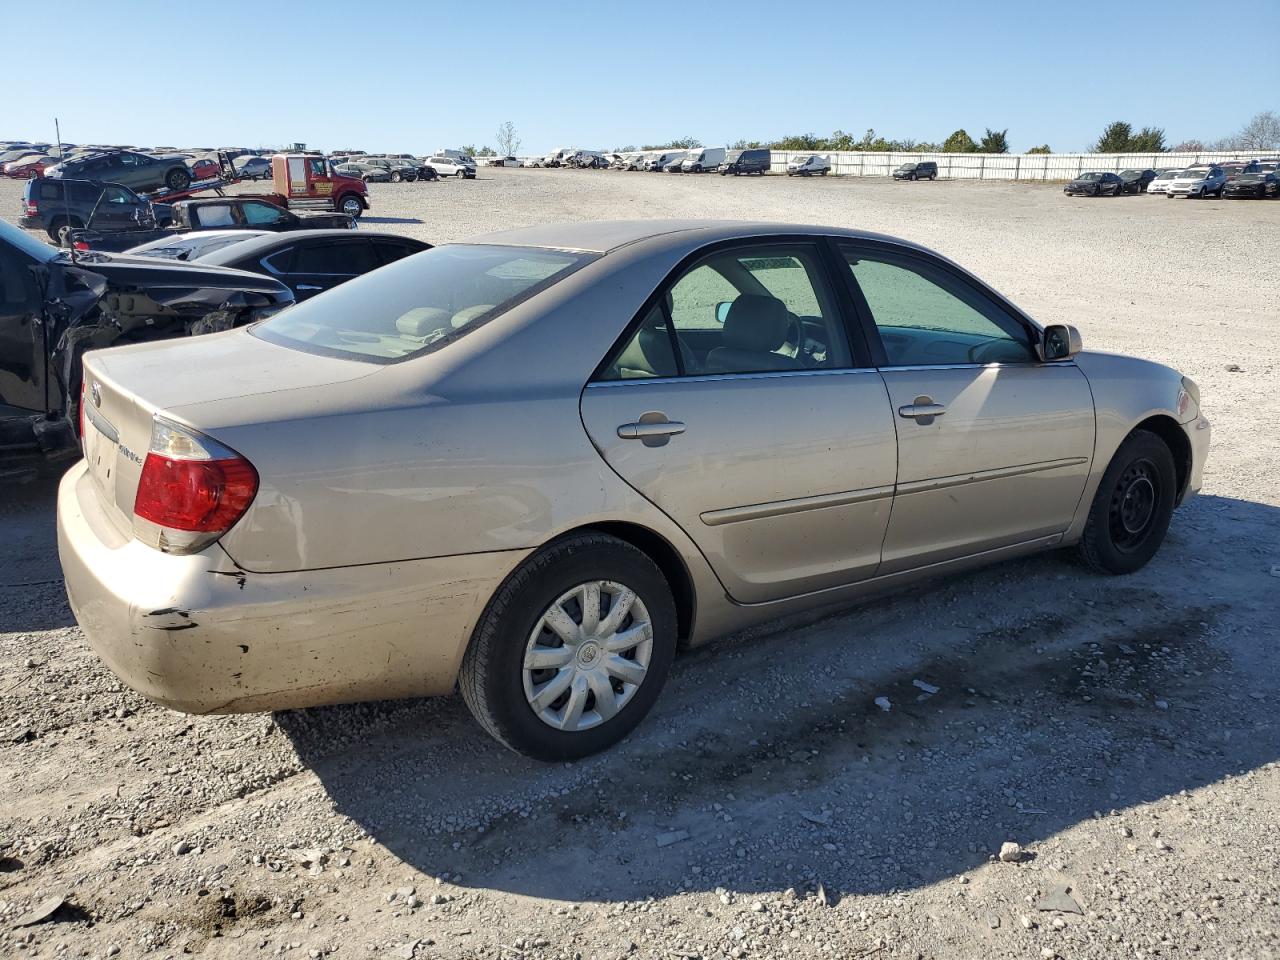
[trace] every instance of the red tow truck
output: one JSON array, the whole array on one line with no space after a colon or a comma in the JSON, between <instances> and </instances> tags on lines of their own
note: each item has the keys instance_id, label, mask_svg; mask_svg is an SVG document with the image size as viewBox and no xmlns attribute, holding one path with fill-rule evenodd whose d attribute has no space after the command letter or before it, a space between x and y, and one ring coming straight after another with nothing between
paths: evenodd
<instances>
[{"instance_id":1,"label":"red tow truck","mask_svg":"<svg viewBox=\"0 0 1280 960\"><path fill-rule=\"evenodd\" d=\"M326 158L312 154L294 153L280 153L271 157L273 193L244 195L265 200L287 209L328 209L357 218L369 208L368 187L362 179L334 174ZM143 196L154 203L172 203L212 189L221 196L225 187L241 181L231 157L221 152L218 156L219 176L194 182L182 191L159 191Z\"/></svg>"}]
</instances>

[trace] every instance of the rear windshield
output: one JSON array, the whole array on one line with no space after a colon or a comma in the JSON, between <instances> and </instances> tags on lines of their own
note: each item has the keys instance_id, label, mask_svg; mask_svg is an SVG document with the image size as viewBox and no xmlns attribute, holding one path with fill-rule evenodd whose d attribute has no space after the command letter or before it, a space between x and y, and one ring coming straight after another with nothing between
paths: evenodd
<instances>
[{"instance_id":1,"label":"rear windshield","mask_svg":"<svg viewBox=\"0 0 1280 960\"><path fill-rule=\"evenodd\" d=\"M270 342L315 353L382 363L392 363L428 352L453 341L555 283L596 257L550 249L459 244L432 248L344 284L252 327L252 333Z\"/></svg>"}]
</instances>

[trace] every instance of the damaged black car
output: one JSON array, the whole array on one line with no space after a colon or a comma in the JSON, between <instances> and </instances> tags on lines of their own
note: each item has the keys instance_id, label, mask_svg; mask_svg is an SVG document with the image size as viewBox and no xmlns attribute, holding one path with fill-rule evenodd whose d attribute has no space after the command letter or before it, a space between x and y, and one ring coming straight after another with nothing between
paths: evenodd
<instances>
[{"instance_id":1,"label":"damaged black car","mask_svg":"<svg viewBox=\"0 0 1280 960\"><path fill-rule=\"evenodd\" d=\"M0 477L14 472L13 463L27 457L74 455L78 452L77 434L83 353L92 349L214 332L248 324L290 306L295 298L287 286L270 277L232 269L113 254L63 252L0 220Z\"/></svg>"}]
</instances>

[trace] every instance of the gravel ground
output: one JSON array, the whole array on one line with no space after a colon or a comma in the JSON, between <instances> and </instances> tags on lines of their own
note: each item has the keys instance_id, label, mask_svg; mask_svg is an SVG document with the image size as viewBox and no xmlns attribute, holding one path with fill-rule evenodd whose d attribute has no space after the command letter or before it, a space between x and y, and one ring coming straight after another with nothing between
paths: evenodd
<instances>
[{"instance_id":1,"label":"gravel ground","mask_svg":"<svg viewBox=\"0 0 1280 960\"><path fill-rule=\"evenodd\" d=\"M681 657L653 716L619 749L574 765L533 765L498 748L472 724L459 699L370 704L267 715L193 718L160 709L123 688L86 648L65 604L53 541L53 476L0 492L0 957L324 956L393 958L1058 957L1280 957L1280 722L1276 715L1280 605L1280 431L1266 409L1280 382L1274 346L1280 287L1270 252L1280 245L1280 203L1066 198L1051 185L684 177L587 171L483 170L478 181L373 186L375 224L437 242L518 224L596 218L713 216L850 224L920 240L977 271L1043 321L1078 324L1088 346L1134 353L1173 364L1198 381L1216 431L1203 494L1177 513L1164 551L1131 578L1098 579L1057 554L1004 565L848 610L782 622ZM21 184L0 183L0 214L16 217ZM45 923L17 925L59 897L65 902Z\"/></svg>"}]
</instances>

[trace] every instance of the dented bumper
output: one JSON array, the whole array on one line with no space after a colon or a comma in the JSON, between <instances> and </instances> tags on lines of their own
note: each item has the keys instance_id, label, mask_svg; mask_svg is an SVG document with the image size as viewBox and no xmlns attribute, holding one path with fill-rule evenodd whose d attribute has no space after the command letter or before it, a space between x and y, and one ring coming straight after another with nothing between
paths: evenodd
<instances>
[{"instance_id":1,"label":"dented bumper","mask_svg":"<svg viewBox=\"0 0 1280 960\"><path fill-rule=\"evenodd\" d=\"M70 604L91 646L122 681L153 701L189 713L224 713L279 709L363 700L450 693L471 632L491 593L528 552L515 551L291 573L251 574L237 567L217 544L190 557L164 554L122 535L102 512L96 490L82 460L62 478L58 500L58 544Z\"/></svg>"}]
</instances>

